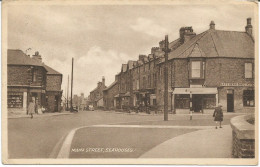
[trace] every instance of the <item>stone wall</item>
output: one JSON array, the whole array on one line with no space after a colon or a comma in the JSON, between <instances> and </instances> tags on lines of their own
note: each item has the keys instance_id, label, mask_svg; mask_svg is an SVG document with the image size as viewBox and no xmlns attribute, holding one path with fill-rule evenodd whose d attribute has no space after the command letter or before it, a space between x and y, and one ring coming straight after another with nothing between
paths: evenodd
<instances>
[{"instance_id":1,"label":"stone wall","mask_svg":"<svg viewBox=\"0 0 260 167\"><path fill-rule=\"evenodd\" d=\"M251 117L253 117L253 115L244 115L242 116L238 116L234 118L231 119L232 135L232 156L235 158L254 158L255 156L255 130L254 125L251 124L246 121Z\"/></svg>"}]
</instances>

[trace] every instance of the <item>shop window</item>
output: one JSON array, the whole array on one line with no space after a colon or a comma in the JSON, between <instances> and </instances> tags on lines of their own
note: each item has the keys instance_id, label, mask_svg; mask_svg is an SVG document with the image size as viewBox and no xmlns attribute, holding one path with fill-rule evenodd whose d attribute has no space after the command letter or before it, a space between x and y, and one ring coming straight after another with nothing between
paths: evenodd
<instances>
[{"instance_id":1,"label":"shop window","mask_svg":"<svg viewBox=\"0 0 260 167\"><path fill-rule=\"evenodd\" d=\"M252 63L245 63L245 78L253 78L253 68Z\"/></svg>"},{"instance_id":2,"label":"shop window","mask_svg":"<svg viewBox=\"0 0 260 167\"><path fill-rule=\"evenodd\" d=\"M8 108L22 108L23 106L23 93L21 92L16 92L18 93L14 92L8 92Z\"/></svg>"},{"instance_id":3,"label":"shop window","mask_svg":"<svg viewBox=\"0 0 260 167\"><path fill-rule=\"evenodd\" d=\"M190 97L189 94L179 94L181 95L176 95L175 98L175 104L176 108L181 109L187 109L191 106L189 106L190 101Z\"/></svg>"},{"instance_id":4,"label":"shop window","mask_svg":"<svg viewBox=\"0 0 260 167\"><path fill-rule=\"evenodd\" d=\"M214 94L210 95L204 95L203 98L203 109L214 109L216 105L216 95Z\"/></svg>"},{"instance_id":5,"label":"shop window","mask_svg":"<svg viewBox=\"0 0 260 167\"><path fill-rule=\"evenodd\" d=\"M244 106L253 107L255 105L254 102L254 90L244 90L243 93L243 104Z\"/></svg>"}]
</instances>

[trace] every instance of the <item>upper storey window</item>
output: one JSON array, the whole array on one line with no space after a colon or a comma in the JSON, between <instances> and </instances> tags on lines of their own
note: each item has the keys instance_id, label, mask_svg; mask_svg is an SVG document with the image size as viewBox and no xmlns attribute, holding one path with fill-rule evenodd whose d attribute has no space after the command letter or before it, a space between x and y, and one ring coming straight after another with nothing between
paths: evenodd
<instances>
[{"instance_id":1,"label":"upper storey window","mask_svg":"<svg viewBox=\"0 0 260 167\"><path fill-rule=\"evenodd\" d=\"M205 64L205 62L201 61L191 61L191 79L200 79L204 78Z\"/></svg>"},{"instance_id":2,"label":"upper storey window","mask_svg":"<svg viewBox=\"0 0 260 167\"><path fill-rule=\"evenodd\" d=\"M253 67L252 63L245 63L245 78L253 78Z\"/></svg>"}]
</instances>

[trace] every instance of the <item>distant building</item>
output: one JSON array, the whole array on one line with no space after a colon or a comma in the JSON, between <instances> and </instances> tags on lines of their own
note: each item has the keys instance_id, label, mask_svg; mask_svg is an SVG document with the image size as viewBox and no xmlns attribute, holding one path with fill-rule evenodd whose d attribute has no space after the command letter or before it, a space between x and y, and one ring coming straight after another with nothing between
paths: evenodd
<instances>
[{"instance_id":1,"label":"distant building","mask_svg":"<svg viewBox=\"0 0 260 167\"><path fill-rule=\"evenodd\" d=\"M118 81L116 79L114 82L105 89L103 91L103 98L104 108L107 110L112 109L116 109L117 103L117 97L116 97L119 93Z\"/></svg>"},{"instance_id":2,"label":"distant building","mask_svg":"<svg viewBox=\"0 0 260 167\"><path fill-rule=\"evenodd\" d=\"M92 104L96 110L98 107L101 108L103 107L103 90L106 88L105 83L105 79L103 76L102 81L103 82L99 82L97 83L97 87L95 89L90 92L90 104Z\"/></svg>"}]
</instances>

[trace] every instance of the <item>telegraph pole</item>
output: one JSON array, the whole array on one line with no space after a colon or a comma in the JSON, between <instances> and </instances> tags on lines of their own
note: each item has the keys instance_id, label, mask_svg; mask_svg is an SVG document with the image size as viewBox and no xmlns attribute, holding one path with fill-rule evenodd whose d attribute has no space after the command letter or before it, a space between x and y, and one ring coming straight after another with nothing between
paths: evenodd
<instances>
[{"instance_id":1,"label":"telegraph pole","mask_svg":"<svg viewBox=\"0 0 260 167\"><path fill-rule=\"evenodd\" d=\"M68 78L67 91L67 104L66 102L67 106L68 107L66 107L68 111L69 109L68 110L69 106L68 104L69 100L69 97L68 99L69 95L69 76L68 74Z\"/></svg>"},{"instance_id":2,"label":"telegraph pole","mask_svg":"<svg viewBox=\"0 0 260 167\"><path fill-rule=\"evenodd\" d=\"M73 92L73 64L74 58L72 58L72 65L71 78L71 103L70 101L71 106L70 107L70 111L73 112L72 100Z\"/></svg>"},{"instance_id":3,"label":"telegraph pole","mask_svg":"<svg viewBox=\"0 0 260 167\"><path fill-rule=\"evenodd\" d=\"M165 53L165 61L164 66L165 64L164 71L164 85L165 83L164 88L164 121L168 121L168 53L170 52L168 39L168 35L166 35L165 38L165 45L163 49L163 50Z\"/></svg>"}]
</instances>

